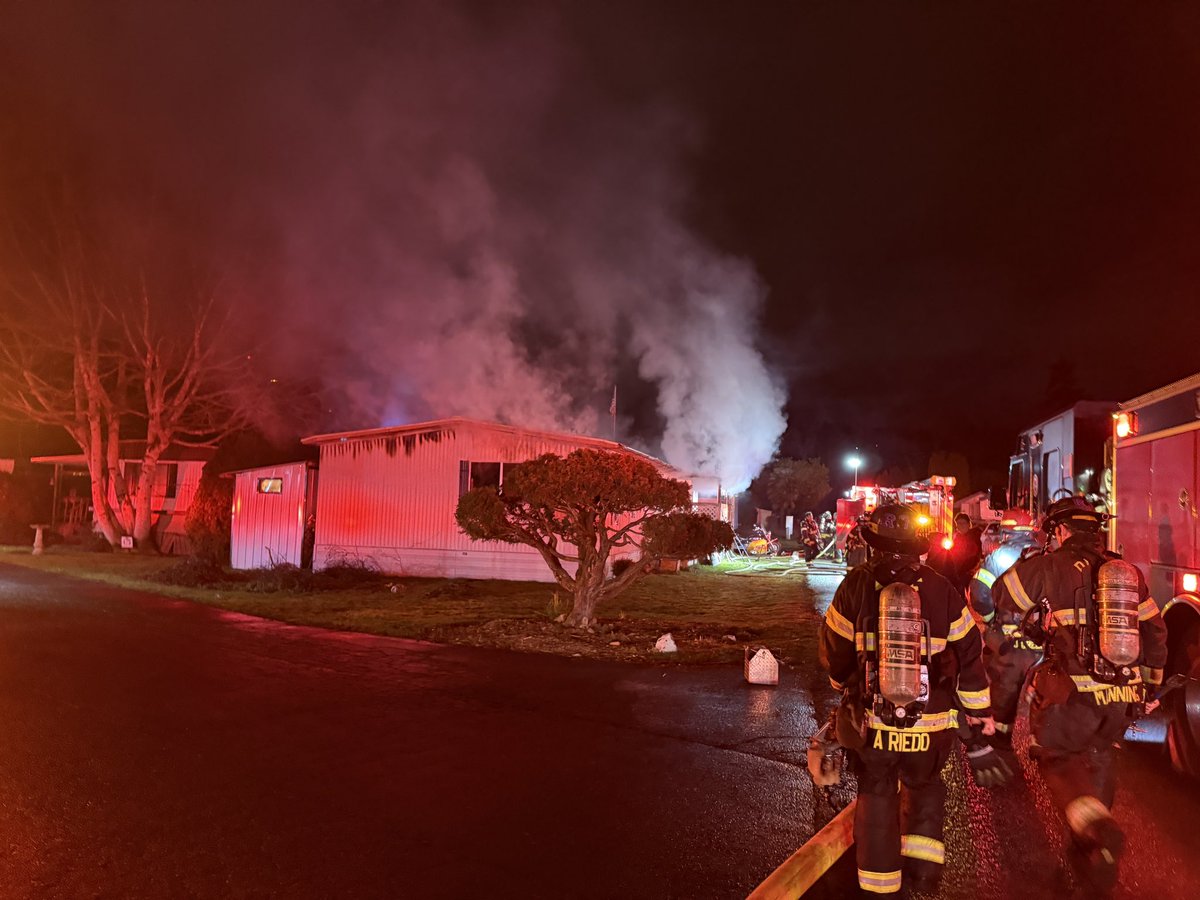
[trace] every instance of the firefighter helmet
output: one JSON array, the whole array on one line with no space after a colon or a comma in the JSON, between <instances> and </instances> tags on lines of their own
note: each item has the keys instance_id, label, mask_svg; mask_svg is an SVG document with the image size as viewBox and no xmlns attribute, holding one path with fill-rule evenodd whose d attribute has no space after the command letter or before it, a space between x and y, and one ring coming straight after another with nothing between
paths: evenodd
<instances>
[{"instance_id":1,"label":"firefighter helmet","mask_svg":"<svg viewBox=\"0 0 1200 900\"><path fill-rule=\"evenodd\" d=\"M1042 531L1049 533L1055 528L1065 524L1080 530L1098 530L1106 517L1100 513L1081 495L1072 495L1053 502L1048 508L1041 526Z\"/></svg>"},{"instance_id":2,"label":"firefighter helmet","mask_svg":"<svg viewBox=\"0 0 1200 900\"><path fill-rule=\"evenodd\" d=\"M864 538L871 547L881 552L902 555L918 556L927 552L929 548L929 537L918 532L918 513L910 507L899 504L885 504L878 507L870 513L864 532Z\"/></svg>"}]
</instances>

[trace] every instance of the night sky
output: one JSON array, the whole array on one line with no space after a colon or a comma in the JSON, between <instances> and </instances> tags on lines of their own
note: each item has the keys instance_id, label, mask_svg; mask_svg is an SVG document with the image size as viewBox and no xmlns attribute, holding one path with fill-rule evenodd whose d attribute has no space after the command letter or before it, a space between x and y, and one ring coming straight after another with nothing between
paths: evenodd
<instances>
[{"instance_id":1,"label":"night sky","mask_svg":"<svg viewBox=\"0 0 1200 900\"><path fill-rule=\"evenodd\" d=\"M967 454L980 487L1004 467L1016 431L1078 398L1123 400L1199 370L1196 246L1200 230L1200 9L1188 4L702 3L263 3L168 4L4 3L0 39L0 182L8 210L29 208L47 180L60 175L122 222L150 208L163 242L204 247L229 273L230 295L258 322L273 322L277 374L336 382L350 427L460 411L602 430L612 382L621 385L621 436L676 456L694 455L698 418L759 443L735 452L756 461L776 433L771 404L785 401L784 455L823 455L833 467L856 445L867 453L867 468L925 465L934 450ZM455 409L439 361L487 357L493 339L512 343L475 374L503 387L504 402L480 396ZM739 398L730 383L754 394L745 417L716 422ZM667 333L684 317L697 323L676 340ZM404 350L389 358L381 330ZM729 368L723 382L694 372Z\"/></svg>"}]
</instances>

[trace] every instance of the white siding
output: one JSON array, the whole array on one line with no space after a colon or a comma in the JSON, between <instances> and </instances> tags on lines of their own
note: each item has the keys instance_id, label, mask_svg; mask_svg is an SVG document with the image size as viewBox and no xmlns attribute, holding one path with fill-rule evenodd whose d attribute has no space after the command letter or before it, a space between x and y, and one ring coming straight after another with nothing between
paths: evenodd
<instances>
[{"instance_id":1,"label":"white siding","mask_svg":"<svg viewBox=\"0 0 1200 900\"><path fill-rule=\"evenodd\" d=\"M321 445L320 486L317 509L314 567L318 569L336 565L341 561L370 562L388 574L551 581L550 570L533 548L497 542L474 542L460 531L454 516L459 497L460 461L519 463L549 452L562 455L591 444L498 428L481 423L457 422L431 431L342 440Z\"/></svg>"},{"instance_id":2,"label":"white siding","mask_svg":"<svg viewBox=\"0 0 1200 900\"><path fill-rule=\"evenodd\" d=\"M310 467L304 463L293 463L236 473L232 515L231 544L231 566L236 569L249 569L266 567L276 563L300 564L302 540L310 490ZM258 492L259 480L265 478L281 478L283 491L277 494Z\"/></svg>"}]
</instances>

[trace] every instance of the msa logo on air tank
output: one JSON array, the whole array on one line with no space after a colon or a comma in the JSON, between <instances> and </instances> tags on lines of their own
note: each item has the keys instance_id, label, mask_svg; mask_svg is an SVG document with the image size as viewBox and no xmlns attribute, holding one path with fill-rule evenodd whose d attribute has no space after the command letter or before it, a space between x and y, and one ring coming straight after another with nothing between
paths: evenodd
<instances>
[{"instance_id":1,"label":"msa logo on air tank","mask_svg":"<svg viewBox=\"0 0 1200 900\"><path fill-rule=\"evenodd\" d=\"M915 663L917 659L916 652L913 648L907 647L887 647L884 652L884 660L905 663Z\"/></svg>"}]
</instances>

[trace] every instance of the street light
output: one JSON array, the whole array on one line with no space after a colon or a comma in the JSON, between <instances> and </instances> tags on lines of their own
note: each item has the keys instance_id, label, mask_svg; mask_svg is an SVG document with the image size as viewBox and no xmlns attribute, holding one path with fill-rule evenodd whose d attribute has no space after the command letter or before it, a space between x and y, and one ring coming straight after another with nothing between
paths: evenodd
<instances>
[{"instance_id":1,"label":"street light","mask_svg":"<svg viewBox=\"0 0 1200 900\"><path fill-rule=\"evenodd\" d=\"M856 454L848 456L845 462L847 466L854 470L854 486L857 487L857 483L858 471L862 463L861 458Z\"/></svg>"}]
</instances>

